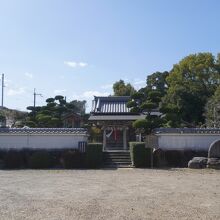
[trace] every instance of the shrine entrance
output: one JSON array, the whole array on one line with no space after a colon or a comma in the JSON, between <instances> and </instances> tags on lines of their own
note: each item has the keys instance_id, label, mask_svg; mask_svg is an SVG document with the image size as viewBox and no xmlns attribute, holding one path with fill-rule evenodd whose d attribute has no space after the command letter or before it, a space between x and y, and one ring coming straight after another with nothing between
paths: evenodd
<instances>
[{"instance_id":1,"label":"shrine entrance","mask_svg":"<svg viewBox=\"0 0 220 220\"><path fill-rule=\"evenodd\" d=\"M128 150L128 127L122 126L106 126L108 127L103 127L103 150Z\"/></svg>"},{"instance_id":2,"label":"shrine entrance","mask_svg":"<svg viewBox=\"0 0 220 220\"><path fill-rule=\"evenodd\" d=\"M95 96L92 105L92 110L90 114L89 120L92 126L96 126L102 130L103 140L103 151L129 151L128 141L136 141L136 135L134 130L132 127L133 122L139 119L145 119L146 115L139 113L130 112L130 108L127 107L127 104L132 97L126 96L110 96L104 97L100 96L100 97Z\"/></svg>"}]
</instances>

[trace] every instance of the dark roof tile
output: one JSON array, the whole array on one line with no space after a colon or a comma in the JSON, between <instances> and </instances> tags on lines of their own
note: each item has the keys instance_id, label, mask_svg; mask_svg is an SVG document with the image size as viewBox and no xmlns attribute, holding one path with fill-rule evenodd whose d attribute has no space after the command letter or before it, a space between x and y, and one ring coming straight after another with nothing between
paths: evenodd
<instances>
[{"instance_id":1,"label":"dark roof tile","mask_svg":"<svg viewBox=\"0 0 220 220\"><path fill-rule=\"evenodd\" d=\"M87 134L87 129L81 128L0 128L0 134L35 134Z\"/></svg>"},{"instance_id":2,"label":"dark roof tile","mask_svg":"<svg viewBox=\"0 0 220 220\"><path fill-rule=\"evenodd\" d=\"M160 133L171 133L188 134L196 133L203 134L220 134L220 128L157 128L156 130L155 128L155 133L159 134Z\"/></svg>"},{"instance_id":3,"label":"dark roof tile","mask_svg":"<svg viewBox=\"0 0 220 220\"><path fill-rule=\"evenodd\" d=\"M128 108L127 107L127 102L129 101L130 97L128 96L110 96L106 97L95 97L94 102L93 100L93 105L91 113L100 114L126 114L130 113L130 109Z\"/></svg>"}]
</instances>

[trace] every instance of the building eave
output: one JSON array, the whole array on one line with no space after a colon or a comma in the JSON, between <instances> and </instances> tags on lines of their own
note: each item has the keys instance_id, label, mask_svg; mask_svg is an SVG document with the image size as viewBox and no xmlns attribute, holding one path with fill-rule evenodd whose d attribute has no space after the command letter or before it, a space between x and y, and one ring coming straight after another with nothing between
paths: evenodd
<instances>
[{"instance_id":1,"label":"building eave","mask_svg":"<svg viewBox=\"0 0 220 220\"><path fill-rule=\"evenodd\" d=\"M134 121L140 119L145 119L146 115L91 115L88 120L91 121Z\"/></svg>"}]
</instances>

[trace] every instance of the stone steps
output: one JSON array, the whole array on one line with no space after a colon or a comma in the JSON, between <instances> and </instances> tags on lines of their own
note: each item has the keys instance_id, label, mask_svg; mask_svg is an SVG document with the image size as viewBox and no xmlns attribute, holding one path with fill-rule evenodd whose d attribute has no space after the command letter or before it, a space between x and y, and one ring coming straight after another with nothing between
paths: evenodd
<instances>
[{"instance_id":1,"label":"stone steps","mask_svg":"<svg viewBox=\"0 0 220 220\"><path fill-rule=\"evenodd\" d=\"M130 152L126 151L117 151L111 152L105 152L103 153L104 167L131 167L131 163Z\"/></svg>"}]
</instances>

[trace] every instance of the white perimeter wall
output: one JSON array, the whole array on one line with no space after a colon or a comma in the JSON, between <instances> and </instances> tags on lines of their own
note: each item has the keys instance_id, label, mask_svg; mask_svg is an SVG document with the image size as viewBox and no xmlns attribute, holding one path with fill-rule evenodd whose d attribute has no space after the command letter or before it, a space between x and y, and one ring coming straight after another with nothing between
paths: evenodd
<instances>
[{"instance_id":1,"label":"white perimeter wall","mask_svg":"<svg viewBox=\"0 0 220 220\"><path fill-rule=\"evenodd\" d=\"M74 148L78 148L78 142L81 141L87 141L88 137L87 135L83 135L63 134L45 134L41 135L37 134L33 134L29 135L25 134L1 134L0 137L0 149L5 149L14 148L18 149L27 148L50 149Z\"/></svg>"},{"instance_id":2,"label":"white perimeter wall","mask_svg":"<svg viewBox=\"0 0 220 220\"><path fill-rule=\"evenodd\" d=\"M220 134L180 134L174 133L176 134L159 134L155 135L158 137L158 147L165 150L170 150L175 149L180 150L184 149L195 150L208 150L211 143L216 140L220 140Z\"/></svg>"}]
</instances>

